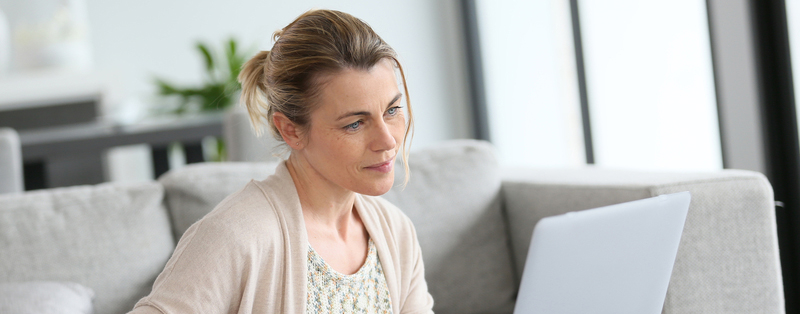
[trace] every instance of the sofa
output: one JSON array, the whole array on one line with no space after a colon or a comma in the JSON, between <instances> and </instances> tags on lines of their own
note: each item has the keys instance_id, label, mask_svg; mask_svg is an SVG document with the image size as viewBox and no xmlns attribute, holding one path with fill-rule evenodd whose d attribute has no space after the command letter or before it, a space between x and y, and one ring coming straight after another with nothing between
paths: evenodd
<instances>
[{"instance_id":1,"label":"sofa","mask_svg":"<svg viewBox=\"0 0 800 314\"><path fill-rule=\"evenodd\" d=\"M23 177L22 169L23 165L20 140L18 134L14 129L5 127L0 127L0 194L5 193L20 192L24 190Z\"/></svg>"},{"instance_id":2,"label":"sofa","mask_svg":"<svg viewBox=\"0 0 800 314\"><path fill-rule=\"evenodd\" d=\"M544 169L512 169L500 167L491 144L470 140L457 140L413 152L410 157L411 179L403 188L401 170L394 188L384 197L402 209L415 224L426 268L426 277L436 313L512 313L533 226L543 217L681 191L691 191L692 200L662 313L784 313L784 300L777 242L772 188L763 175L751 171L729 170L696 173L623 171L592 168L566 170ZM248 180L265 178L275 170L276 162L197 163L167 173L156 181L132 184L109 183L0 195L0 313L9 306L23 306L31 302L65 307L74 303L77 313L124 313L150 291L153 282L164 266L182 233L226 196L243 187Z\"/></svg>"}]
</instances>

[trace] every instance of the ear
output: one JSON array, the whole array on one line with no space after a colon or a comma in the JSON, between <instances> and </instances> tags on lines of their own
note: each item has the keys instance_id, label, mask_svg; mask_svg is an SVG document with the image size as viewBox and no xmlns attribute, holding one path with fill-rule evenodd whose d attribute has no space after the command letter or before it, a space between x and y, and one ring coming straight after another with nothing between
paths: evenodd
<instances>
[{"instance_id":1,"label":"ear","mask_svg":"<svg viewBox=\"0 0 800 314\"><path fill-rule=\"evenodd\" d=\"M279 112L275 112L272 117L273 123L279 132L284 141L289 145L292 149L297 150L301 149L303 145L302 141L302 137L300 133L300 128L286 116Z\"/></svg>"}]
</instances>

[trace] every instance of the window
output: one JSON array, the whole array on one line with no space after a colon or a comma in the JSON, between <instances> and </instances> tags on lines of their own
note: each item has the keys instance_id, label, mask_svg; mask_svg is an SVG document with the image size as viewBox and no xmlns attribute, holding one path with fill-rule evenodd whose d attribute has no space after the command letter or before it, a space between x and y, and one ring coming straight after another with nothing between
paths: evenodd
<instances>
[{"instance_id":1,"label":"window","mask_svg":"<svg viewBox=\"0 0 800 314\"><path fill-rule=\"evenodd\" d=\"M712 170L723 168L705 0L648 1L628 0L602 1L578 1L592 141L595 164L606 167L660 170ZM476 1L491 141L497 146L502 164L547 167L577 166L586 162L576 62L570 2L565 0L501 2Z\"/></svg>"}]
</instances>

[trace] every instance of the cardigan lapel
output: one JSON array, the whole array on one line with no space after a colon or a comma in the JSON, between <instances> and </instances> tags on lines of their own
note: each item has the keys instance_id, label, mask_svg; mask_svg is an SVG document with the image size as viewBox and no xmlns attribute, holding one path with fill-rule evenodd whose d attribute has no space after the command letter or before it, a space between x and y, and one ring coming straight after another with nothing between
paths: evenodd
<instances>
[{"instance_id":1,"label":"cardigan lapel","mask_svg":"<svg viewBox=\"0 0 800 314\"><path fill-rule=\"evenodd\" d=\"M284 237L284 257L285 269L283 275L283 279L286 289L284 313L305 313L307 290L307 270L308 238L298 194L295 185L284 160L277 167L274 175L263 181L265 187L273 191L267 195L272 195L273 205L278 213L281 221L281 226ZM399 262L399 251L389 225L373 204L364 200L364 196L356 194L354 205L376 247L379 259L385 275L394 313L399 313L402 305L399 276L397 266Z\"/></svg>"},{"instance_id":2,"label":"cardigan lapel","mask_svg":"<svg viewBox=\"0 0 800 314\"><path fill-rule=\"evenodd\" d=\"M284 160L277 167L274 175L263 181L265 187L273 191L264 193L274 197L267 197L272 201L280 220L282 232L284 239L283 256L284 270L281 277L285 288L283 297L284 303L283 309L284 313L306 313L307 291L307 270L308 238L298 194L294 183Z\"/></svg>"},{"instance_id":3,"label":"cardigan lapel","mask_svg":"<svg viewBox=\"0 0 800 314\"><path fill-rule=\"evenodd\" d=\"M376 247L376 248L384 274L392 303L393 313L399 313L402 307L400 295L400 284L396 266L399 265L399 253L395 243L392 232L384 232L389 230L389 226L382 215L379 215L378 211L373 204L364 201L364 196L356 193L355 206L358 213Z\"/></svg>"}]
</instances>

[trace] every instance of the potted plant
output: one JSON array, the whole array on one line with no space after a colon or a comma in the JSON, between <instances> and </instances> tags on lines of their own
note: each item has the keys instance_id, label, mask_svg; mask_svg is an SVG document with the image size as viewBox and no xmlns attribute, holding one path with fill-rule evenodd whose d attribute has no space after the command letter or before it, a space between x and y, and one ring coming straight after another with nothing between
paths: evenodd
<instances>
[{"instance_id":1,"label":"potted plant","mask_svg":"<svg viewBox=\"0 0 800 314\"><path fill-rule=\"evenodd\" d=\"M188 113L207 112L217 112L225 109L236 103L241 87L237 79L243 65L248 58L247 52L240 51L237 42L233 37L224 42L222 57L203 42L197 42L196 49L201 54L205 67L205 80L198 86L182 87L157 77L155 81L158 88L158 94L165 97L178 97L178 105L167 112L180 115ZM225 145L221 139L216 139L216 154L211 154L210 159L218 161L225 159Z\"/></svg>"},{"instance_id":2,"label":"potted plant","mask_svg":"<svg viewBox=\"0 0 800 314\"><path fill-rule=\"evenodd\" d=\"M205 69L206 77L204 83L196 87L179 87L163 79L157 78L158 93L163 96L178 96L180 100L178 107L172 111L178 114L195 111L216 111L224 109L236 102L235 98L241 88L237 78L247 58L246 54L239 50L236 40L232 38L224 44L224 59L218 58L214 52L204 42L198 42L195 47L202 56L205 63Z\"/></svg>"}]
</instances>

